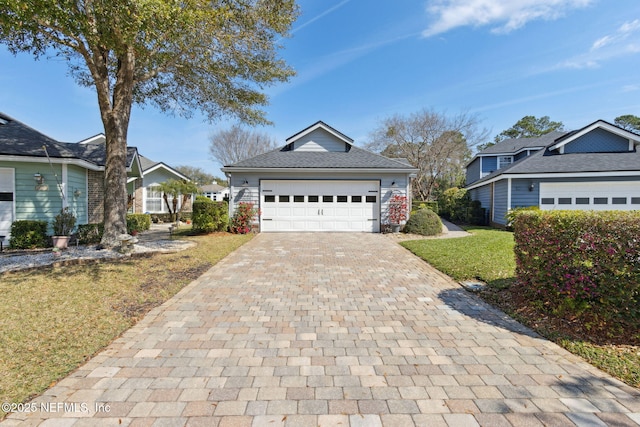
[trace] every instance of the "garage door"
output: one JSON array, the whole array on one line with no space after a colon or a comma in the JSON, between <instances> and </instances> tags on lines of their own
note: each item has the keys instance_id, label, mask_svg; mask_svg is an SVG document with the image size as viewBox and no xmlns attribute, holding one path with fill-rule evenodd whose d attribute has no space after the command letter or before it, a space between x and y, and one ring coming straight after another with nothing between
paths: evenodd
<instances>
[{"instance_id":1,"label":"garage door","mask_svg":"<svg viewBox=\"0 0 640 427\"><path fill-rule=\"evenodd\" d=\"M580 182L578 183L540 183L540 208L548 210L553 209L582 210L633 210L640 209L640 182Z\"/></svg>"},{"instance_id":2,"label":"garage door","mask_svg":"<svg viewBox=\"0 0 640 427\"><path fill-rule=\"evenodd\" d=\"M351 232L380 232L379 218L380 213L379 181L325 181L313 180L295 181L263 180L261 184L261 232L284 231L328 231Z\"/></svg>"}]
</instances>

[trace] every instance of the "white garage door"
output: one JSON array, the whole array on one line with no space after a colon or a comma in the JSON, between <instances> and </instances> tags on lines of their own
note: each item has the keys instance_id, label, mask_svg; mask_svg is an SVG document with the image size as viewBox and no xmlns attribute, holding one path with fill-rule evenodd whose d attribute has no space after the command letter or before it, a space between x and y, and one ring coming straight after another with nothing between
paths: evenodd
<instances>
[{"instance_id":1,"label":"white garage door","mask_svg":"<svg viewBox=\"0 0 640 427\"><path fill-rule=\"evenodd\" d=\"M573 210L635 210L640 209L640 182L582 182L578 183L540 183L540 208L548 210L552 209Z\"/></svg>"},{"instance_id":2,"label":"white garage door","mask_svg":"<svg viewBox=\"0 0 640 427\"><path fill-rule=\"evenodd\" d=\"M300 181L272 180L262 180L261 185L261 232L278 231L329 231L352 232L379 232L380 198L378 181L331 181L309 180Z\"/></svg>"}]
</instances>

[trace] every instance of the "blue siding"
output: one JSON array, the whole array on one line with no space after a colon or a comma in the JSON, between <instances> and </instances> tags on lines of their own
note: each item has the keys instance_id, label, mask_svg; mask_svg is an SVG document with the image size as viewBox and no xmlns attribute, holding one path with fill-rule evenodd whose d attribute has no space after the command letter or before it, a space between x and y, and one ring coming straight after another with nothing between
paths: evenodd
<instances>
[{"instance_id":1,"label":"blue siding","mask_svg":"<svg viewBox=\"0 0 640 427\"><path fill-rule=\"evenodd\" d=\"M512 179L511 198L511 208L534 206L537 206L539 201L539 180L523 179ZM530 192L530 186L533 184L532 190Z\"/></svg>"},{"instance_id":2,"label":"blue siding","mask_svg":"<svg viewBox=\"0 0 640 427\"><path fill-rule=\"evenodd\" d=\"M494 191L494 204L493 221L499 224L506 225L506 221L505 216L507 212L508 186L507 180L502 180L495 182Z\"/></svg>"},{"instance_id":3,"label":"blue siding","mask_svg":"<svg viewBox=\"0 0 640 427\"><path fill-rule=\"evenodd\" d=\"M488 210L492 209L491 208L491 186L490 184L470 190L470 196L472 200L480 201L482 207Z\"/></svg>"},{"instance_id":4,"label":"blue siding","mask_svg":"<svg viewBox=\"0 0 640 427\"><path fill-rule=\"evenodd\" d=\"M497 157L495 156L489 156L487 157L482 157L482 172L485 173L490 173L496 170L497 170Z\"/></svg>"},{"instance_id":5,"label":"blue siding","mask_svg":"<svg viewBox=\"0 0 640 427\"><path fill-rule=\"evenodd\" d=\"M564 153L571 153L598 152L629 152L629 143L628 139L621 137L601 128L597 128L569 143L564 146Z\"/></svg>"},{"instance_id":6,"label":"blue siding","mask_svg":"<svg viewBox=\"0 0 640 427\"><path fill-rule=\"evenodd\" d=\"M467 185L480 179L481 178L480 165L480 158L477 158L467 167L466 172L466 183Z\"/></svg>"},{"instance_id":7,"label":"blue siding","mask_svg":"<svg viewBox=\"0 0 640 427\"><path fill-rule=\"evenodd\" d=\"M86 169L73 165L68 165L68 181L67 200L69 208L77 218L76 225L84 224L88 222L87 195L87 174Z\"/></svg>"},{"instance_id":8,"label":"blue siding","mask_svg":"<svg viewBox=\"0 0 640 427\"><path fill-rule=\"evenodd\" d=\"M514 161L517 161L523 158L527 157L528 153L527 151L523 151L514 156Z\"/></svg>"}]
</instances>

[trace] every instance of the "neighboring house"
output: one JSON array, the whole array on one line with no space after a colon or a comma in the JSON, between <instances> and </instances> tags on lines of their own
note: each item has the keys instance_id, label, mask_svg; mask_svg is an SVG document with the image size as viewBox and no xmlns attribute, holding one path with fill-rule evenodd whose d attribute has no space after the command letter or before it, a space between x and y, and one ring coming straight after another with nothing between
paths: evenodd
<instances>
[{"instance_id":1,"label":"neighboring house","mask_svg":"<svg viewBox=\"0 0 640 427\"><path fill-rule=\"evenodd\" d=\"M288 138L285 146L255 157L224 166L222 170L230 180L230 214L239 202L253 202L260 210L258 225L261 232L288 231L346 231L381 232L381 224L387 223L388 203L393 194L403 194L410 198L411 179L418 171L405 161L391 159L353 146L353 140L319 120L314 124Z\"/></svg>"},{"instance_id":2,"label":"neighboring house","mask_svg":"<svg viewBox=\"0 0 640 427\"><path fill-rule=\"evenodd\" d=\"M221 201L229 199L229 188L224 186L219 185L214 183L215 184L204 185L200 186L200 190L204 196L214 201Z\"/></svg>"},{"instance_id":3,"label":"neighboring house","mask_svg":"<svg viewBox=\"0 0 640 427\"><path fill-rule=\"evenodd\" d=\"M162 183L171 179L178 180L190 180L188 177L162 162L156 162L140 155L140 161L142 168L142 177L133 177L128 180L128 193L133 195L133 200L130 207L130 212L135 213L165 214L169 212L163 198L162 192L158 190L158 186ZM191 197L182 211L191 211ZM181 205L181 199L180 197L178 203L178 209ZM169 203L172 204L172 199L169 195Z\"/></svg>"},{"instance_id":4,"label":"neighboring house","mask_svg":"<svg viewBox=\"0 0 640 427\"><path fill-rule=\"evenodd\" d=\"M99 136L77 143L66 143L57 141L39 132L3 113L0 113L0 236L4 236L5 244L8 240L11 223L17 220L44 220L50 223L63 207L69 207L77 219L76 225L103 221L103 216L105 153L104 144L99 143ZM140 177L142 172L136 148L127 147L127 174L131 177Z\"/></svg>"},{"instance_id":5,"label":"neighboring house","mask_svg":"<svg viewBox=\"0 0 640 427\"><path fill-rule=\"evenodd\" d=\"M594 210L640 210L640 155L637 149L640 144L640 136L604 121L599 120L579 130L564 133L554 132L541 137L505 140L480 152L468 163L466 173L466 187L473 200L479 200L484 208L488 210L491 222L496 225L506 226L505 216L508 210L520 207L537 206L543 209Z\"/></svg>"}]
</instances>

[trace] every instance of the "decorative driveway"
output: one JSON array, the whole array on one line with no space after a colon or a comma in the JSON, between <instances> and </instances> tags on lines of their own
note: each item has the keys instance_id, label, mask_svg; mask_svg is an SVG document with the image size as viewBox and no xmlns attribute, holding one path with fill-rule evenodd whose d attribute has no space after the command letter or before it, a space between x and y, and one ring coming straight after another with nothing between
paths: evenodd
<instances>
[{"instance_id":1,"label":"decorative driveway","mask_svg":"<svg viewBox=\"0 0 640 427\"><path fill-rule=\"evenodd\" d=\"M148 426L386 426L569 426L640 425L640 391L622 384L496 311L382 234L261 234L226 258L163 305L155 309L99 355L30 403L31 407L8 417L1 425L93 426L97 425Z\"/></svg>"}]
</instances>

